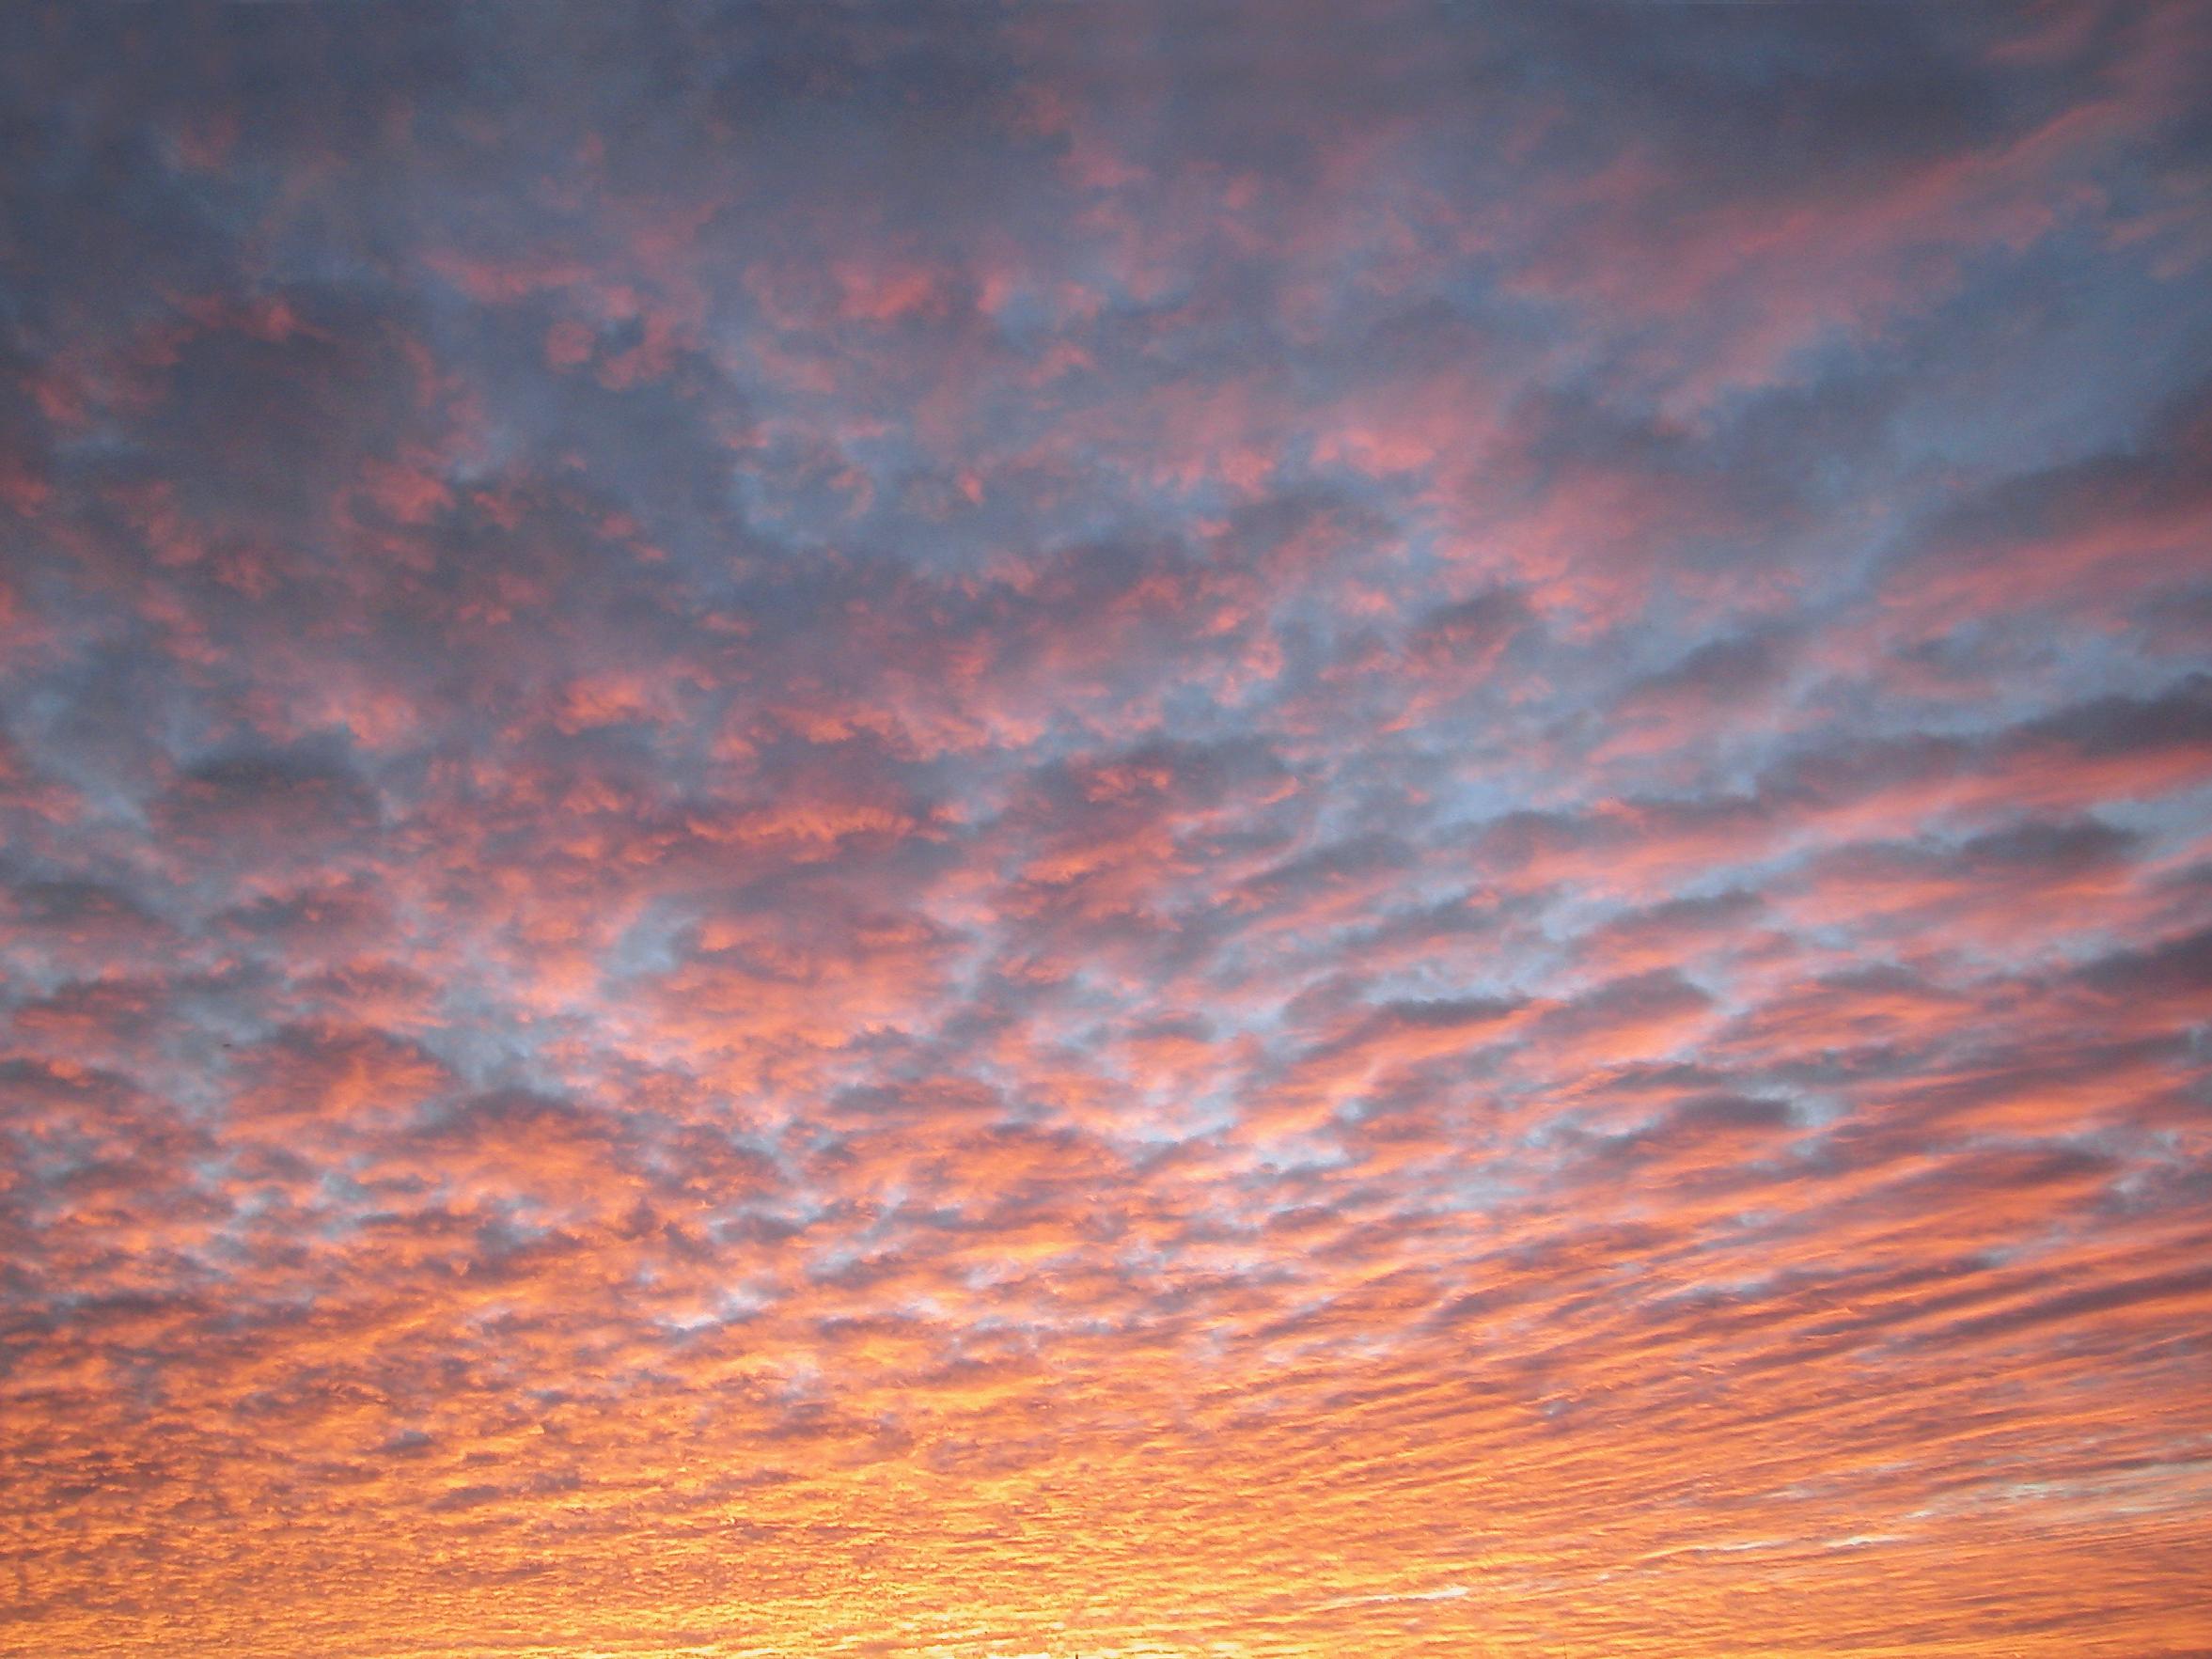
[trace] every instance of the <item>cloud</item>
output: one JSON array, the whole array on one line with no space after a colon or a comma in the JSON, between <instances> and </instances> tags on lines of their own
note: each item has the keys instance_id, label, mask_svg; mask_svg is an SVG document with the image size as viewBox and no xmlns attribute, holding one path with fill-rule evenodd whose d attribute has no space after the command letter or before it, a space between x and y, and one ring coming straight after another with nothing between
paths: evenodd
<instances>
[{"instance_id":1,"label":"cloud","mask_svg":"<svg viewBox=\"0 0 2212 1659\"><path fill-rule=\"evenodd\" d=\"M2204 672L2206 423L2202 8L1234 7L743 8L660 2L621 11L557 3L5 16L0 281L0 1462L11 1587L0 1653L1174 1655L2195 1652L2202 1537L2212 677Z\"/></svg>"}]
</instances>

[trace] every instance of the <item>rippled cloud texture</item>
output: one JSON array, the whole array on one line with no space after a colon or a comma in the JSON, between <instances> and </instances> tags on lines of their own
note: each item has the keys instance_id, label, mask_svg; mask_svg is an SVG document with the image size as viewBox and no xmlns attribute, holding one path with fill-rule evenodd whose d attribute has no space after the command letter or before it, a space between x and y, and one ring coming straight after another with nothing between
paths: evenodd
<instances>
[{"instance_id":1,"label":"rippled cloud texture","mask_svg":"<svg viewBox=\"0 0 2212 1659\"><path fill-rule=\"evenodd\" d=\"M12 6L6 15L1 414L0 1653L48 1656L739 1656L2173 1655L2212 1651L2212 10L2202 5L1228 6Z\"/></svg>"}]
</instances>

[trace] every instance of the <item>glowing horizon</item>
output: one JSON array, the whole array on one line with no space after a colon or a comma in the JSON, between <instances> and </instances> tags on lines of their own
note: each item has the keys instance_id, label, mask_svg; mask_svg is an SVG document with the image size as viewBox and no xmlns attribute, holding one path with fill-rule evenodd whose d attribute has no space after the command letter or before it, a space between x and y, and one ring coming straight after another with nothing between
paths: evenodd
<instances>
[{"instance_id":1,"label":"glowing horizon","mask_svg":"<svg viewBox=\"0 0 2212 1659\"><path fill-rule=\"evenodd\" d=\"M14 7L0 21L0 1655L257 1659L1429 1659L1720 1655L2183 1659L2212 1643L2212 7L2130 5L416 5Z\"/></svg>"}]
</instances>

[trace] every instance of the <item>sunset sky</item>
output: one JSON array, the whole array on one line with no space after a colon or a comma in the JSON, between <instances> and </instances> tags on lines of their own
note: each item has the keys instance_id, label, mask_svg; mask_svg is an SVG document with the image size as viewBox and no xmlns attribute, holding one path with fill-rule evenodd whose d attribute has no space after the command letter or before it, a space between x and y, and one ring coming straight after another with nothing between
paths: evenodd
<instances>
[{"instance_id":1,"label":"sunset sky","mask_svg":"<svg viewBox=\"0 0 2212 1659\"><path fill-rule=\"evenodd\" d=\"M43 5L0 12L0 1653L11 1659L2173 1659L2212 1651L2212 3L1195 3Z\"/></svg>"}]
</instances>

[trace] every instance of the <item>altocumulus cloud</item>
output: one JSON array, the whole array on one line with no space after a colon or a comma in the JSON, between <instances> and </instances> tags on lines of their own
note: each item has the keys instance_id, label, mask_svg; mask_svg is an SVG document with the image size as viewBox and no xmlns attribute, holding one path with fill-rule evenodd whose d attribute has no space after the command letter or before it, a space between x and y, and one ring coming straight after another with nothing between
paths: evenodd
<instances>
[{"instance_id":1,"label":"altocumulus cloud","mask_svg":"<svg viewBox=\"0 0 2212 1659\"><path fill-rule=\"evenodd\" d=\"M0 1652L27 1655L1186 1655L2165 1654L2212 1651L2200 1572L2212 1506L2212 1045L2211 13L2192 0L1975 6L396 4L369 7L12 8L0 29Z\"/></svg>"}]
</instances>

